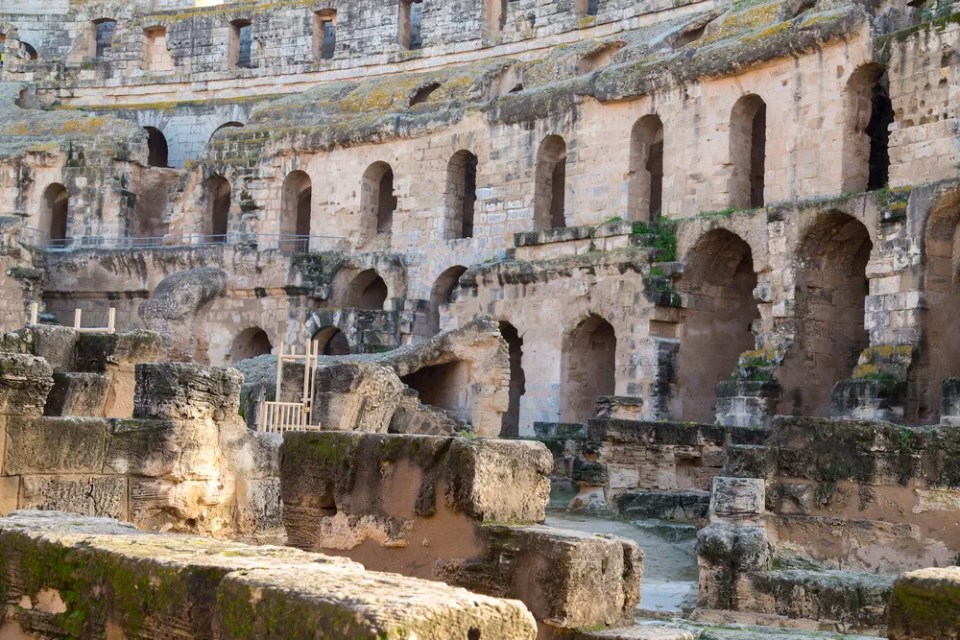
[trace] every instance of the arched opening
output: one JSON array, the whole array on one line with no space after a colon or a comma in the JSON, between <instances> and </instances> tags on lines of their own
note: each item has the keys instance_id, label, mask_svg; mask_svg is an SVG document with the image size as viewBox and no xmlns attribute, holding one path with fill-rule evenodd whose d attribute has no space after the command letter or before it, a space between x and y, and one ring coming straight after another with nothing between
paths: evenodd
<instances>
[{"instance_id":1,"label":"arched opening","mask_svg":"<svg viewBox=\"0 0 960 640\"><path fill-rule=\"evenodd\" d=\"M960 308L960 190L946 193L931 209L925 228L923 283L925 305L923 309L923 338L918 365L922 373L922 379L917 386L921 395L916 418L925 423L939 416L943 380L960 374L960 333L954 329Z\"/></svg>"},{"instance_id":2,"label":"arched opening","mask_svg":"<svg viewBox=\"0 0 960 640\"><path fill-rule=\"evenodd\" d=\"M684 303L677 377L683 420L711 423L715 420L716 387L735 371L740 353L756 348L752 324L761 317L753 293L757 283L750 246L736 234L723 229L716 229L703 235L689 252L680 285Z\"/></svg>"},{"instance_id":3,"label":"arched opening","mask_svg":"<svg viewBox=\"0 0 960 640\"><path fill-rule=\"evenodd\" d=\"M244 127L244 124L239 122L227 122L217 127L210 136L211 141L215 135L222 130L230 128L240 128Z\"/></svg>"},{"instance_id":4,"label":"arched opening","mask_svg":"<svg viewBox=\"0 0 960 640\"><path fill-rule=\"evenodd\" d=\"M43 195L40 228L49 232L50 247L63 247L67 238L69 205L69 194L64 185L55 182L46 188Z\"/></svg>"},{"instance_id":5,"label":"arched opening","mask_svg":"<svg viewBox=\"0 0 960 640\"><path fill-rule=\"evenodd\" d=\"M230 352L230 361L234 363L261 355L271 354L273 347L266 332L258 327L251 327L244 330L236 336L232 344Z\"/></svg>"},{"instance_id":6,"label":"arched opening","mask_svg":"<svg viewBox=\"0 0 960 640\"><path fill-rule=\"evenodd\" d=\"M575 8L578 16L594 16L598 15L600 0L576 0Z\"/></svg>"},{"instance_id":7,"label":"arched opening","mask_svg":"<svg viewBox=\"0 0 960 640\"><path fill-rule=\"evenodd\" d=\"M894 114L889 94L889 81L885 67L878 64L867 64L857 69L848 80L846 89L845 124L842 165L843 175L843 193L858 193L863 191L879 189L887 185L889 177L889 127L894 121Z\"/></svg>"},{"instance_id":8,"label":"arched opening","mask_svg":"<svg viewBox=\"0 0 960 640\"><path fill-rule=\"evenodd\" d=\"M313 339L319 343L319 350L322 355L331 356L350 355L350 346L345 334L338 328L334 326L327 326L321 328L314 334Z\"/></svg>"},{"instance_id":9,"label":"arched opening","mask_svg":"<svg viewBox=\"0 0 960 640\"><path fill-rule=\"evenodd\" d=\"M104 18L93 21L95 42L94 57L100 59L112 48L117 25L116 21L112 19Z\"/></svg>"},{"instance_id":10,"label":"arched opening","mask_svg":"<svg viewBox=\"0 0 960 640\"><path fill-rule=\"evenodd\" d=\"M832 213L819 216L803 239L798 252L794 311L795 315L796 333L778 377L784 389L783 403L779 412L811 416L830 416L832 390L836 382L850 376L862 350L869 346L869 337L864 324L865 299L868 292L866 269L872 246L867 228L858 220L846 214Z\"/></svg>"},{"instance_id":11,"label":"arched opening","mask_svg":"<svg viewBox=\"0 0 960 640\"><path fill-rule=\"evenodd\" d=\"M397 206L397 199L394 193L394 174L391 166L385 162L379 161L370 165L364 173L361 190L361 214L365 222L364 226L368 238L380 234L388 234L392 232L393 216Z\"/></svg>"},{"instance_id":12,"label":"arched opening","mask_svg":"<svg viewBox=\"0 0 960 640\"><path fill-rule=\"evenodd\" d=\"M167 29L163 26L155 26L144 29L144 39L143 70L159 73L170 72L174 70L174 63L167 45Z\"/></svg>"},{"instance_id":13,"label":"arched opening","mask_svg":"<svg viewBox=\"0 0 960 640\"><path fill-rule=\"evenodd\" d=\"M523 347L523 339L516 328L508 322L501 321L499 327L502 336L507 343L509 348L510 376L508 410L502 415L502 424L500 436L504 438L518 437L520 433L520 401L525 392L525 375L522 365Z\"/></svg>"},{"instance_id":14,"label":"arched opening","mask_svg":"<svg viewBox=\"0 0 960 640\"><path fill-rule=\"evenodd\" d=\"M732 168L732 174L730 186L730 198L731 206L740 209L764 207L766 136L766 104L760 97L751 93L739 99L733 108L730 129L730 157Z\"/></svg>"},{"instance_id":15,"label":"arched opening","mask_svg":"<svg viewBox=\"0 0 960 640\"><path fill-rule=\"evenodd\" d=\"M536 229L561 228L566 227L565 196L565 185L567 152L565 140L557 135L548 135L541 143L537 153L535 185L534 220Z\"/></svg>"},{"instance_id":16,"label":"arched opening","mask_svg":"<svg viewBox=\"0 0 960 640\"><path fill-rule=\"evenodd\" d=\"M168 167L168 146L167 141L163 133L158 129L154 127L145 127L148 137L148 166L155 167Z\"/></svg>"},{"instance_id":17,"label":"arched opening","mask_svg":"<svg viewBox=\"0 0 960 640\"><path fill-rule=\"evenodd\" d=\"M452 156L447 167L447 188L446 199L448 227L447 239L469 238L473 237L476 196L478 158L469 151L461 150Z\"/></svg>"},{"instance_id":18,"label":"arched opening","mask_svg":"<svg viewBox=\"0 0 960 640\"><path fill-rule=\"evenodd\" d=\"M560 422L585 423L595 416L595 401L598 396L614 395L616 378L616 336L613 326L600 316L590 315L565 337L561 359Z\"/></svg>"},{"instance_id":19,"label":"arched opening","mask_svg":"<svg viewBox=\"0 0 960 640\"><path fill-rule=\"evenodd\" d=\"M468 423L471 418L470 386L471 380L471 366L466 362L457 360L449 363L426 367L402 377L401 381L409 387L417 392L421 403L444 410L460 420Z\"/></svg>"},{"instance_id":20,"label":"arched opening","mask_svg":"<svg viewBox=\"0 0 960 640\"><path fill-rule=\"evenodd\" d=\"M30 44L21 40L20 43L20 47L24 54L27 59L31 61L35 61L38 60L38 53L34 47Z\"/></svg>"},{"instance_id":21,"label":"arched opening","mask_svg":"<svg viewBox=\"0 0 960 640\"><path fill-rule=\"evenodd\" d=\"M296 170L288 174L284 181L282 193L281 218L281 229L280 227L282 249L296 251L309 251L309 241L311 222L312 184L310 177L304 171Z\"/></svg>"},{"instance_id":22,"label":"arched opening","mask_svg":"<svg viewBox=\"0 0 960 640\"><path fill-rule=\"evenodd\" d=\"M248 19L237 19L230 22L230 36L228 46L228 58L230 65L240 68L253 68L252 51L252 22Z\"/></svg>"},{"instance_id":23,"label":"arched opening","mask_svg":"<svg viewBox=\"0 0 960 640\"><path fill-rule=\"evenodd\" d=\"M508 0L484 0L483 8L484 20L484 37L490 39L498 37L502 32L507 20Z\"/></svg>"},{"instance_id":24,"label":"arched opening","mask_svg":"<svg viewBox=\"0 0 960 640\"><path fill-rule=\"evenodd\" d=\"M382 277L372 268L359 273L351 282L348 289L344 306L348 308L375 310L382 310L388 297L388 289Z\"/></svg>"},{"instance_id":25,"label":"arched opening","mask_svg":"<svg viewBox=\"0 0 960 640\"><path fill-rule=\"evenodd\" d=\"M399 32L398 37L400 45L405 48L411 50L420 49L422 46L422 20L424 4L423 0L400 0L399 5Z\"/></svg>"},{"instance_id":26,"label":"arched opening","mask_svg":"<svg viewBox=\"0 0 960 640\"><path fill-rule=\"evenodd\" d=\"M333 58L336 50L336 19L337 13L335 9L329 8L314 12L313 24L313 48L314 58L318 60L328 60Z\"/></svg>"},{"instance_id":27,"label":"arched opening","mask_svg":"<svg viewBox=\"0 0 960 640\"><path fill-rule=\"evenodd\" d=\"M231 184L221 176L213 176L207 181L206 190L207 205L206 228L207 242L218 244L225 244L228 231L229 217L231 202Z\"/></svg>"},{"instance_id":28,"label":"arched opening","mask_svg":"<svg viewBox=\"0 0 960 640\"><path fill-rule=\"evenodd\" d=\"M409 101L409 106L411 107L426 102L429 98L441 85L437 82L431 82L416 89Z\"/></svg>"},{"instance_id":29,"label":"arched opening","mask_svg":"<svg viewBox=\"0 0 960 640\"><path fill-rule=\"evenodd\" d=\"M467 270L465 266L458 265L446 269L439 277L433 287L431 293L431 327L434 332L439 331L440 325L440 311L442 306L453 302L455 293L458 287L460 278Z\"/></svg>"},{"instance_id":30,"label":"arched opening","mask_svg":"<svg viewBox=\"0 0 960 640\"><path fill-rule=\"evenodd\" d=\"M657 115L647 115L637 121L632 130L631 137L628 201L628 214L630 220L650 221L658 219L662 209L664 137L663 124Z\"/></svg>"}]
</instances>

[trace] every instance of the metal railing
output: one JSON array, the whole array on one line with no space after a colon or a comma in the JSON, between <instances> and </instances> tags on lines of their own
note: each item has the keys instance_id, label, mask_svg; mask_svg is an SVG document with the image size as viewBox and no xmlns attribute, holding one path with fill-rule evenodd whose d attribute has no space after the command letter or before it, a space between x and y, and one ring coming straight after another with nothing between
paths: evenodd
<instances>
[{"instance_id":1,"label":"metal railing","mask_svg":"<svg viewBox=\"0 0 960 640\"><path fill-rule=\"evenodd\" d=\"M343 251L346 245L346 239L337 237L277 234L235 233L209 235L199 234L172 235L145 237L82 236L61 238L51 238L48 232L32 228L22 228L20 234L19 241L23 245L48 251L66 251L92 249L138 249L223 246L245 246L262 250L275 249L286 252L310 252Z\"/></svg>"}]
</instances>

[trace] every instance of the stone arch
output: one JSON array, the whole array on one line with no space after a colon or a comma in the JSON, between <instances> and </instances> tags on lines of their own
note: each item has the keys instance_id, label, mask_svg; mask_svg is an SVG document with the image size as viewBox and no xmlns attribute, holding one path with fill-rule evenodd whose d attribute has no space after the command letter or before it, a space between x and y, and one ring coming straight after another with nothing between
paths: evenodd
<instances>
[{"instance_id":1,"label":"stone arch","mask_svg":"<svg viewBox=\"0 0 960 640\"><path fill-rule=\"evenodd\" d=\"M843 193L855 193L882 188L888 183L890 162L889 155L889 126L894 120L894 114L889 95L889 81L885 66L870 62L855 70L846 84L842 168L843 179L842 188Z\"/></svg>"},{"instance_id":2,"label":"stone arch","mask_svg":"<svg viewBox=\"0 0 960 640\"><path fill-rule=\"evenodd\" d=\"M756 94L749 94L740 98L733 107L730 125L730 159L732 170L730 189L730 203L732 207L740 209L764 207L766 140L766 103Z\"/></svg>"},{"instance_id":3,"label":"stone arch","mask_svg":"<svg viewBox=\"0 0 960 640\"><path fill-rule=\"evenodd\" d=\"M209 140L211 141L216 134L222 130L229 128L242 128L245 126L243 123L236 121L229 121L217 126L211 134Z\"/></svg>"},{"instance_id":4,"label":"stone arch","mask_svg":"<svg viewBox=\"0 0 960 640\"><path fill-rule=\"evenodd\" d=\"M477 197L476 193L478 160L476 155L466 150L461 150L452 156L447 166L446 195L447 221L447 239L473 238L475 209Z\"/></svg>"},{"instance_id":5,"label":"stone arch","mask_svg":"<svg viewBox=\"0 0 960 640\"><path fill-rule=\"evenodd\" d=\"M148 166L165 168L169 166L168 163L169 150L166 138L162 132L156 127L148 126L144 128L148 135Z\"/></svg>"},{"instance_id":6,"label":"stone arch","mask_svg":"<svg viewBox=\"0 0 960 640\"><path fill-rule=\"evenodd\" d=\"M413 50L422 48L422 21L424 5L424 0L399 0L398 38L399 44L406 49Z\"/></svg>"},{"instance_id":7,"label":"stone arch","mask_svg":"<svg viewBox=\"0 0 960 640\"><path fill-rule=\"evenodd\" d=\"M468 269L460 264L447 269L439 276L432 289L430 299L431 321L431 327L434 332L439 331L440 325L440 308L444 305L453 302L455 293L458 287L459 279Z\"/></svg>"},{"instance_id":8,"label":"stone arch","mask_svg":"<svg viewBox=\"0 0 960 640\"><path fill-rule=\"evenodd\" d=\"M379 234L388 234L392 233L393 218L397 205L397 198L394 194L394 175L391 165L382 161L377 161L370 165L363 174L361 190L361 213L365 236L371 238Z\"/></svg>"},{"instance_id":9,"label":"stone arch","mask_svg":"<svg viewBox=\"0 0 960 640\"><path fill-rule=\"evenodd\" d=\"M357 274L350 282L346 293L344 307L351 308L374 310L382 310L389 295L389 290L383 278L373 269L367 269Z\"/></svg>"},{"instance_id":10,"label":"stone arch","mask_svg":"<svg viewBox=\"0 0 960 640\"><path fill-rule=\"evenodd\" d=\"M313 336L313 339L319 343L319 350L322 355L335 356L349 355L351 351L349 342L345 334L336 326L329 325L320 328Z\"/></svg>"},{"instance_id":11,"label":"stone arch","mask_svg":"<svg viewBox=\"0 0 960 640\"><path fill-rule=\"evenodd\" d=\"M420 402L443 410L457 419L469 423L472 417L471 386L473 375L472 367L469 362L457 359L441 364L427 366L401 377L402 382L417 392Z\"/></svg>"},{"instance_id":12,"label":"stone arch","mask_svg":"<svg viewBox=\"0 0 960 640\"><path fill-rule=\"evenodd\" d=\"M301 170L290 171L284 180L282 191L280 225L280 235L285 236L294 236L294 238L283 238L282 244L291 244L291 250L304 251L309 249L308 243L311 230L312 182L308 174Z\"/></svg>"},{"instance_id":13,"label":"stone arch","mask_svg":"<svg viewBox=\"0 0 960 640\"><path fill-rule=\"evenodd\" d=\"M510 369L510 378L508 406L507 410L502 416L500 437L508 438L520 436L520 402L526 391L526 380L523 365L523 338L514 325L506 321L500 321L499 326L501 335L508 344Z\"/></svg>"},{"instance_id":14,"label":"stone arch","mask_svg":"<svg viewBox=\"0 0 960 640\"><path fill-rule=\"evenodd\" d=\"M939 416L942 385L945 378L960 375L960 332L955 331L956 319L960 310L960 190L952 190L940 197L930 210L924 230L923 259L923 288L926 305L922 312L922 341L917 363L922 379L918 386L921 394L916 417L924 423Z\"/></svg>"},{"instance_id":15,"label":"stone arch","mask_svg":"<svg viewBox=\"0 0 960 640\"><path fill-rule=\"evenodd\" d=\"M784 391L780 412L814 416L830 416L832 391L837 382L850 376L862 350L869 346L869 338L864 321L865 299L868 293L866 270L872 248L870 234L863 223L847 214L832 212L817 216L801 239L796 256L794 308L796 330L793 341L777 374Z\"/></svg>"},{"instance_id":16,"label":"stone arch","mask_svg":"<svg viewBox=\"0 0 960 640\"><path fill-rule=\"evenodd\" d=\"M253 31L252 20L243 18L245 19L237 19L230 22L230 35L228 45L228 58L229 66L239 68L253 68Z\"/></svg>"},{"instance_id":17,"label":"stone arch","mask_svg":"<svg viewBox=\"0 0 960 640\"><path fill-rule=\"evenodd\" d=\"M753 325L760 315L753 293L757 283L751 247L740 236L725 229L714 229L701 236L685 257L685 267L679 286L684 302L677 372L682 420L712 423L715 419L716 390L719 382L729 379L736 368L739 354L755 348Z\"/></svg>"},{"instance_id":18,"label":"stone arch","mask_svg":"<svg viewBox=\"0 0 960 640\"><path fill-rule=\"evenodd\" d=\"M313 13L312 45L314 60L328 60L334 57L336 50L336 34L337 12L335 8L326 8Z\"/></svg>"},{"instance_id":19,"label":"stone arch","mask_svg":"<svg viewBox=\"0 0 960 640\"><path fill-rule=\"evenodd\" d=\"M566 174L567 146L565 140L560 135L547 135L540 144L537 154L535 177L534 222L536 229L562 228L566 226Z\"/></svg>"},{"instance_id":20,"label":"stone arch","mask_svg":"<svg viewBox=\"0 0 960 640\"><path fill-rule=\"evenodd\" d=\"M217 244L225 244L229 226L229 221L232 196L232 190L229 181L222 176L214 175L206 181L205 194L207 201L206 218L204 227L205 233L208 237L205 241Z\"/></svg>"},{"instance_id":21,"label":"stone arch","mask_svg":"<svg viewBox=\"0 0 960 640\"><path fill-rule=\"evenodd\" d=\"M52 183L44 190L41 203L40 218L38 222L39 230L48 233L50 246L59 247L64 246L68 236L69 204L69 192L63 184L57 183Z\"/></svg>"},{"instance_id":22,"label":"stone arch","mask_svg":"<svg viewBox=\"0 0 960 640\"><path fill-rule=\"evenodd\" d=\"M564 337L561 357L560 400L560 422L585 423L595 416L595 401L597 396L614 395L616 379L616 350L617 342L615 330L609 322L599 315L591 314L584 319Z\"/></svg>"},{"instance_id":23,"label":"stone arch","mask_svg":"<svg viewBox=\"0 0 960 640\"><path fill-rule=\"evenodd\" d=\"M662 208L663 178L664 131L661 119L656 115L648 115L639 119L632 128L631 137L627 217L631 220L650 221L659 218Z\"/></svg>"},{"instance_id":24,"label":"stone arch","mask_svg":"<svg viewBox=\"0 0 960 640\"><path fill-rule=\"evenodd\" d=\"M117 23L114 19L108 18L100 18L92 22L94 33L94 46L92 52L94 58L101 59L112 48L117 27Z\"/></svg>"},{"instance_id":25,"label":"stone arch","mask_svg":"<svg viewBox=\"0 0 960 640\"><path fill-rule=\"evenodd\" d=\"M270 354L273 350L273 346L267 333L259 327L253 326L245 329L238 334L233 340L229 354L229 358L232 363L258 356Z\"/></svg>"}]
</instances>

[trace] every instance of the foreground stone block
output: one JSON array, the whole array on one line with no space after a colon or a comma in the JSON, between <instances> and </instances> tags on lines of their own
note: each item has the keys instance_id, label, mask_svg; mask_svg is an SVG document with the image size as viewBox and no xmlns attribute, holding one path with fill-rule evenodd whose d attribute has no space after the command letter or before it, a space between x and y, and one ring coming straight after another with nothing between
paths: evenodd
<instances>
[{"instance_id":1,"label":"foreground stone block","mask_svg":"<svg viewBox=\"0 0 960 640\"><path fill-rule=\"evenodd\" d=\"M190 536L142 533L117 521L55 512L19 512L0 521L0 554L7 598L20 606L6 608L0 637L163 638L230 640L254 640L283 637L312 638L465 640L489 638L533 640L537 632L532 616L519 602L489 598L438 583L369 572L356 563L280 547L254 547Z\"/></svg>"},{"instance_id":2,"label":"foreground stone block","mask_svg":"<svg viewBox=\"0 0 960 640\"><path fill-rule=\"evenodd\" d=\"M894 584L888 620L888 637L892 640L955 640L960 637L960 567L922 569L901 575Z\"/></svg>"}]
</instances>

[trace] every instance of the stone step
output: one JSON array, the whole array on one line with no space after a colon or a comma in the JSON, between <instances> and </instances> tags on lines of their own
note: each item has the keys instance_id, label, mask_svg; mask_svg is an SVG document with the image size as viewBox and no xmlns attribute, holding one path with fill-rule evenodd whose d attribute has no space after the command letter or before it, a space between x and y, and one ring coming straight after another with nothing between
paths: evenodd
<instances>
[{"instance_id":1,"label":"stone step","mask_svg":"<svg viewBox=\"0 0 960 640\"><path fill-rule=\"evenodd\" d=\"M45 404L44 415L52 416L98 417L102 416L109 384L106 374L90 373L68 372L61 373L53 373L54 384Z\"/></svg>"},{"instance_id":2,"label":"stone step","mask_svg":"<svg viewBox=\"0 0 960 640\"><path fill-rule=\"evenodd\" d=\"M887 609L896 575L833 570L818 571L794 569L788 570L753 572L743 575L748 584L737 589L742 593L750 593L749 602L739 601L739 610L817 621L821 628L831 627L841 630L852 630L862 633L876 633L884 630L887 619Z\"/></svg>"},{"instance_id":3,"label":"stone step","mask_svg":"<svg viewBox=\"0 0 960 640\"><path fill-rule=\"evenodd\" d=\"M651 518L674 522L696 523L705 520L708 514L710 499L710 493L706 491L692 491L664 491L630 492L622 494L616 499L617 510L621 518L633 520Z\"/></svg>"}]
</instances>

